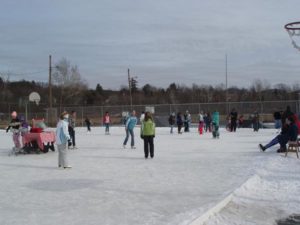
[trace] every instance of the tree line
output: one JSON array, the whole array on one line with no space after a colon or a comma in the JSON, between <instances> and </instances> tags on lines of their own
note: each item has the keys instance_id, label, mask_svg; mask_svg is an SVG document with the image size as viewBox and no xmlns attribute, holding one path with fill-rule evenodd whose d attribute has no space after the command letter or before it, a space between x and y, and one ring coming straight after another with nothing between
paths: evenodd
<instances>
[{"instance_id":1,"label":"tree line","mask_svg":"<svg viewBox=\"0 0 300 225\"><path fill-rule=\"evenodd\" d=\"M291 85L283 84L279 84L272 86L265 81L257 80L253 81L249 88L231 87L226 90L225 86L222 84L214 86L210 85L195 84L188 86L182 84L172 83L167 88L156 87L150 84L146 84L140 87L137 80L132 78L131 85L132 105L163 104L201 103L221 102L225 102L227 96L227 101L231 102L250 101L258 101L297 100L300 89L299 84ZM53 67L53 75L52 95L54 107L73 106L78 105L82 106L101 105L130 105L130 91L127 85L122 86L117 90L104 89L99 82L94 89L89 88L86 82L81 75L77 66L71 65L69 61L64 58ZM35 107L43 107L47 106L49 101L49 87L48 82L40 82L23 80L17 81L10 81L7 76L1 74L0 81L0 101L1 103L0 112L7 112L7 104L14 104L18 107L23 107L28 101L28 97L31 92L38 92L42 97L41 105Z\"/></svg>"}]
</instances>

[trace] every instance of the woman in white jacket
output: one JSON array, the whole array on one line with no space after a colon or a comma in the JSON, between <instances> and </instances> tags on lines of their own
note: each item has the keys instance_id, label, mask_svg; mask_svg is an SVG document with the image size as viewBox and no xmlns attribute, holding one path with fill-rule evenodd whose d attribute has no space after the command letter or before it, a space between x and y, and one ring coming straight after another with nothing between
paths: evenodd
<instances>
[{"instance_id":1,"label":"woman in white jacket","mask_svg":"<svg viewBox=\"0 0 300 225\"><path fill-rule=\"evenodd\" d=\"M58 152L58 165L59 167L63 167L64 169L69 168L71 168L67 161L67 144L70 137L68 130L68 122L69 114L66 112L64 112L60 115L60 119L57 125L56 132L56 141Z\"/></svg>"}]
</instances>

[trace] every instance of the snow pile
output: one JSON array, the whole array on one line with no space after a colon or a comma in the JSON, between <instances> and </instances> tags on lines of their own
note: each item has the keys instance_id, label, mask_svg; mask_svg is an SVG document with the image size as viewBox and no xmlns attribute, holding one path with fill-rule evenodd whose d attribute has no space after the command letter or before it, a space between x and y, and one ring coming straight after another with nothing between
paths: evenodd
<instances>
[{"instance_id":1,"label":"snow pile","mask_svg":"<svg viewBox=\"0 0 300 225\"><path fill-rule=\"evenodd\" d=\"M291 156L286 158L282 155L278 157L273 157L264 163L264 169L259 169L255 175L233 193L232 201L218 213L205 222L205 225L213 225L220 224L225 225L229 224L244 225L269 225L276 224L277 220L287 217L294 213L299 213L300 201L299 190L300 192L300 161L293 156Z\"/></svg>"}]
</instances>

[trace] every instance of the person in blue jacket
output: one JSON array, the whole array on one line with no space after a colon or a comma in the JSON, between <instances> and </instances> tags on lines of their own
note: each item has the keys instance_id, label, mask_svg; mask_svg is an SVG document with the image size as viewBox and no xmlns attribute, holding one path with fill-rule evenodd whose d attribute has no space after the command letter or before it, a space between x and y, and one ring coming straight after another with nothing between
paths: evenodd
<instances>
[{"instance_id":1,"label":"person in blue jacket","mask_svg":"<svg viewBox=\"0 0 300 225\"><path fill-rule=\"evenodd\" d=\"M137 148L135 147L134 136L134 127L135 127L137 123L137 119L135 110L133 110L131 115L127 120L125 126L126 135L125 139L123 143L123 147L125 148L128 140L129 138L129 134L131 137L131 148L133 149Z\"/></svg>"}]
</instances>

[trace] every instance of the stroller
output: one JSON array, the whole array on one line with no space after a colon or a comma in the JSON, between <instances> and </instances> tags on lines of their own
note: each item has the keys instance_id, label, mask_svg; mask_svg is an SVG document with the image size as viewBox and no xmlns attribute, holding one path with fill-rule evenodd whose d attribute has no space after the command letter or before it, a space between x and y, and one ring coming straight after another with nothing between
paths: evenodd
<instances>
[{"instance_id":1,"label":"stroller","mask_svg":"<svg viewBox=\"0 0 300 225\"><path fill-rule=\"evenodd\" d=\"M29 132L30 133L25 134L26 139L30 138L30 141L24 141L25 143L23 149L27 152L38 153L36 154L42 153L46 153L50 150L55 151L54 142L55 140L54 133L49 131L45 131L46 127L47 128L45 124L44 119L33 119L32 122L32 127ZM49 139L45 140L45 135L49 135L52 134L51 142ZM36 139L38 135L39 139Z\"/></svg>"}]
</instances>

